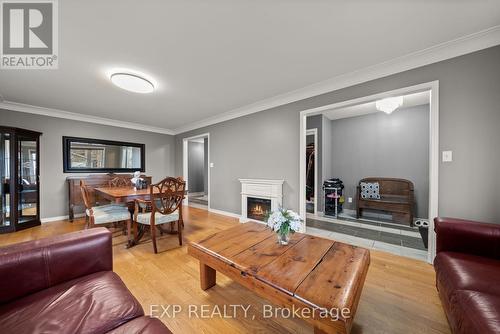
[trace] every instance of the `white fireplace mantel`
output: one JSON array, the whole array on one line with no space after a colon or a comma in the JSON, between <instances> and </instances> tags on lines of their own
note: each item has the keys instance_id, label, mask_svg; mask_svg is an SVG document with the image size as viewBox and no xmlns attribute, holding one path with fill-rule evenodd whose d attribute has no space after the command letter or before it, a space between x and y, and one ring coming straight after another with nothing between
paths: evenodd
<instances>
[{"instance_id":1,"label":"white fireplace mantel","mask_svg":"<svg viewBox=\"0 0 500 334\"><path fill-rule=\"evenodd\" d=\"M273 211L279 208L282 204L283 191L282 191L284 180L264 179L239 179L241 186L241 206L242 210L241 211L240 222L244 223L250 220L247 215L247 201L248 197L267 199L271 200L271 210Z\"/></svg>"}]
</instances>

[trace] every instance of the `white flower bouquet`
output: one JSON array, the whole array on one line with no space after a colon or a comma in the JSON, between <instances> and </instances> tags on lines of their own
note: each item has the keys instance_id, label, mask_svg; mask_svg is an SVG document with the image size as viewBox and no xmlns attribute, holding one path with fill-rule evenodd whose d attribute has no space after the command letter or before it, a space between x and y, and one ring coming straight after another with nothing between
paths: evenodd
<instances>
[{"instance_id":1,"label":"white flower bouquet","mask_svg":"<svg viewBox=\"0 0 500 334\"><path fill-rule=\"evenodd\" d=\"M267 220L267 225L272 229L278 234L278 241L284 245L288 244L290 234L292 233L299 232L302 228L303 221L299 215L293 211L281 208L272 212L269 216Z\"/></svg>"}]
</instances>

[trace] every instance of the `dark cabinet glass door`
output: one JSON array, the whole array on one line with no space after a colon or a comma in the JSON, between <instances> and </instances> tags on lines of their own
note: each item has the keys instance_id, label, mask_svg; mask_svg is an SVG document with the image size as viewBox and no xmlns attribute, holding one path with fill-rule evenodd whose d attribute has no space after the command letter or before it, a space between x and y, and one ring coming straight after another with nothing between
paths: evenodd
<instances>
[{"instance_id":1,"label":"dark cabinet glass door","mask_svg":"<svg viewBox=\"0 0 500 334\"><path fill-rule=\"evenodd\" d=\"M17 152L18 156L17 165L18 171L17 182L17 223L21 225L24 224L32 224L38 221L39 200L38 163L38 139L24 136L17 136Z\"/></svg>"},{"instance_id":2,"label":"dark cabinet glass door","mask_svg":"<svg viewBox=\"0 0 500 334\"><path fill-rule=\"evenodd\" d=\"M11 202L12 200L10 192L11 187L10 184L12 180L10 175L11 159L10 160L11 137L10 133L0 131L0 231L8 231L14 229L12 222L11 207Z\"/></svg>"},{"instance_id":3,"label":"dark cabinet glass door","mask_svg":"<svg viewBox=\"0 0 500 334\"><path fill-rule=\"evenodd\" d=\"M39 138L41 134L37 132L23 129L0 126L0 233L11 232L35 226L40 224L40 217L39 174L40 170L39 151Z\"/></svg>"}]
</instances>

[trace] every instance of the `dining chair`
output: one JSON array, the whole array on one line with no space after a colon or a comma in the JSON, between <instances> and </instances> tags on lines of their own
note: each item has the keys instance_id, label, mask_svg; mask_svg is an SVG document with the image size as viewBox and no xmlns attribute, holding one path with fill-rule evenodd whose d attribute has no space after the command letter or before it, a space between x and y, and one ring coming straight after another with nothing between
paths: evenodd
<instances>
[{"instance_id":1,"label":"dining chair","mask_svg":"<svg viewBox=\"0 0 500 334\"><path fill-rule=\"evenodd\" d=\"M125 223L128 234L130 236L131 220L130 213L126 205L114 203L100 206L92 206L90 189L82 179L80 182L80 187L84 204L86 208L86 215L88 218L86 228L92 228L98 225L110 224L120 222Z\"/></svg>"},{"instance_id":2,"label":"dining chair","mask_svg":"<svg viewBox=\"0 0 500 334\"><path fill-rule=\"evenodd\" d=\"M132 182L130 178L128 177L118 176L120 177L116 177L108 181L108 186L111 187L132 187Z\"/></svg>"},{"instance_id":3,"label":"dining chair","mask_svg":"<svg viewBox=\"0 0 500 334\"><path fill-rule=\"evenodd\" d=\"M186 182L181 178L167 177L158 183L150 185L150 200L135 199L134 222L134 239L137 240L137 224L149 225L154 252L157 253L156 232L157 226L161 233L165 232L162 225L169 223L172 231L172 225L177 221L177 232L180 246L182 246L182 230L183 226L182 209L182 203L184 198ZM144 212L148 205L152 210L149 212Z\"/></svg>"},{"instance_id":4,"label":"dining chair","mask_svg":"<svg viewBox=\"0 0 500 334\"><path fill-rule=\"evenodd\" d=\"M133 184L130 177L128 176L118 176L108 181L108 187L133 187ZM130 202L126 204L130 212L134 212L134 202Z\"/></svg>"}]
</instances>

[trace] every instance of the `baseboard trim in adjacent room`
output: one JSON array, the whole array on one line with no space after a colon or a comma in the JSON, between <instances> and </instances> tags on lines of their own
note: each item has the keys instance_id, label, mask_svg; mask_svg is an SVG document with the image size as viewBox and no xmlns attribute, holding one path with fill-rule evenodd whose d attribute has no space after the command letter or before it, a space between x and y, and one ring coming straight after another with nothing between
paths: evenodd
<instances>
[{"instance_id":1,"label":"baseboard trim in adjacent room","mask_svg":"<svg viewBox=\"0 0 500 334\"><path fill-rule=\"evenodd\" d=\"M349 214L355 215L356 214L356 210L353 209L349 209L345 208L343 209L344 213Z\"/></svg>"},{"instance_id":2,"label":"baseboard trim in adjacent room","mask_svg":"<svg viewBox=\"0 0 500 334\"><path fill-rule=\"evenodd\" d=\"M202 191L200 192L188 192L188 196L198 196L206 194Z\"/></svg>"}]
</instances>

